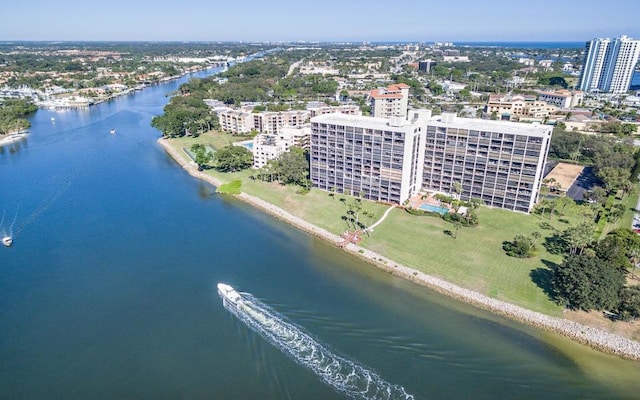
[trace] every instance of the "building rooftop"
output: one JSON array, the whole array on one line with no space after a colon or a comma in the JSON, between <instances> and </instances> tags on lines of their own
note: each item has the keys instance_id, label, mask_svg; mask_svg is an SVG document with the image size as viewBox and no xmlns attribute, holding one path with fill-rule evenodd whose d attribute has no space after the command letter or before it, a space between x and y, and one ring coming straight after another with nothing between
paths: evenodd
<instances>
[{"instance_id":1,"label":"building rooftop","mask_svg":"<svg viewBox=\"0 0 640 400\"><path fill-rule=\"evenodd\" d=\"M402 83L394 84L390 85L385 88L379 88L375 89L370 92L370 96L377 99L382 98L397 98L399 99L403 97L401 90L406 89L410 89L409 85Z\"/></svg>"},{"instance_id":2,"label":"building rooftop","mask_svg":"<svg viewBox=\"0 0 640 400\"><path fill-rule=\"evenodd\" d=\"M565 89L559 89L561 90L551 91L540 91L539 94L542 95L547 95L561 97L568 97L577 94L579 95L583 93L580 91L572 91Z\"/></svg>"},{"instance_id":3,"label":"building rooftop","mask_svg":"<svg viewBox=\"0 0 640 400\"><path fill-rule=\"evenodd\" d=\"M390 124L392 120L385 118L379 118L368 116L351 115L334 113L332 114L327 114L315 117L311 119L311 123L319 123L361 127L365 128L381 130L398 130L398 128L403 128L407 126L414 126L402 117L403 124L394 125Z\"/></svg>"},{"instance_id":4,"label":"building rooftop","mask_svg":"<svg viewBox=\"0 0 640 400\"><path fill-rule=\"evenodd\" d=\"M394 90L394 89L398 90L403 89L410 89L410 86L404 83L400 83L398 84L393 84L387 87L389 88L386 89L390 90Z\"/></svg>"},{"instance_id":5,"label":"building rooftop","mask_svg":"<svg viewBox=\"0 0 640 400\"><path fill-rule=\"evenodd\" d=\"M565 163L558 163L553 169L545 178L551 180L549 179L554 179L560 186L560 190L567 191L573 184L582 172L585 166Z\"/></svg>"},{"instance_id":6,"label":"building rooftop","mask_svg":"<svg viewBox=\"0 0 640 400\"><path fill-rule=\"evenodd\" d=\"M370 92L370 96L377 99L386 98L393 98L398 99L402 98L402 94L400 93L395 92L389 93L382 91L385 89L375 89Z\"/></svg>"},{"instance_id":7,"label":"building rooftop","mask_svg":"<svg viewBox=\"0 0 640 400\"><path fill-rule=\"evenodd\" d=\"M487 131L511 134L523 135L540 137L544 137L552 131L553 127L548 125L543 125L536 123L522 123L506 121L478 119L476 118L461 118L454 116L435 116L429 121L428 125L433 126L451 127L481 131Z\"/></svg>"}]
</instances>

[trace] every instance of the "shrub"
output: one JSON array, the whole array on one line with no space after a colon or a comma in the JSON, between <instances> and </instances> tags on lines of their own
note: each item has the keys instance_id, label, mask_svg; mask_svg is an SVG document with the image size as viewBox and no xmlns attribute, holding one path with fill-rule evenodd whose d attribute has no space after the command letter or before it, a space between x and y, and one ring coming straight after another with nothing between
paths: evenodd
<instances>
[{"instance_id":1,"label":"shrub","mask_svg":"<svg viewBox=\"0 0 640 400\"><path fill-rule=\"evenodd\" d=\"M535 246L535 242L533 238L519 234L514 237L513 241L503 243L503 248L507 254L512 257L521 258L530 258L536 256Z\"/></svg>"},{"instance_id":2,"label":"shrub","mask_svg":"<svg viewBox=\"0 0 640 400\"><path fill-rule=\"evenodd\" d=\"M436 212L422 210L418 209L410 208L405 208L406 212L412 215L421 216L431 216L440 218L442 215Z\"/></svg>"},{"instance_id":3,"label":"shrub","mask_svg":"<svg viewBox=\"0 0 640 400\"><path fill-rule=\"evenodd\" d=\"M447 204L451 204L454 200L454 198L453 197L438 193L437 192L434 196L434 198L442 202Z\"/></svg>"},{"instance_id":4,"label":"shrub","mask_svg":"<svg viewBox=\"0 0 640 400\"><path fill-rule=\"evenodd\" d=\"M441 216L446 221L451 223L460 222L464 226L469 227L473 226L477 226L479 222L477 216L478 215L471 211L470 210L466 216L456 213L448 213Z\"/></svg>"}]
</instances>

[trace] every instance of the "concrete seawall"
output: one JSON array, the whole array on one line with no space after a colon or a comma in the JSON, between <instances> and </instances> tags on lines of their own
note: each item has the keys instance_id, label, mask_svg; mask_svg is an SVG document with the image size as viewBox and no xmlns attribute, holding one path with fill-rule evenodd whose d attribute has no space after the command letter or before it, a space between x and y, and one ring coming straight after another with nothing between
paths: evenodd
<instances>
[{"instance_id":1,"label":"concrete seawall","mask_svg":"<svg viewBox=\"0 0 640 400\"><path fill-rule=\"evenodd\" d=\"M601 351L634 360L640 360L640 343L605 331L560 318L553 317L517 306L513 304L492 298L402 265L377 253L353 244L348 244L342 249L396 276L401 277L422 286L428 287L440 293L457 299L464 302L537 328L552 331ZM342 238L289 213L282 209L257 197L242 193L236 197L308 233L337 245L343 242ZM181 154L170 146L165 139L160 139L159 142L176 161L193 176L204 180L216 186L220 186L221 182L197 169L195 163L187 161Z\"/></svg>"}]
</instances>

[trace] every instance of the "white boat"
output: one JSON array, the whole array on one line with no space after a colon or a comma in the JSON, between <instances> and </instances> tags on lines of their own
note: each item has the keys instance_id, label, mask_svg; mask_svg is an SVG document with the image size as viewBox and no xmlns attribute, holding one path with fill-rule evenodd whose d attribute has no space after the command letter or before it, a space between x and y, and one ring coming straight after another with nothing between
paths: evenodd
<instances>
[{"instance_id":1,"label":"white boat","mask_svg":"<svg viewBox=\"0 0 640 400\"><path fill-rule=\"evenodd\" d=\"M231 286L223 283L218 283L217 286L218 293L219 293L223 300L223 303L227 305L231 305L237 308L242 301L242 299L239 293L234 290Z\"/></svg>"},{"instance_id":2,"label":"white boat","mask_svg":"<svg viewBox=\"0 0 640 400\"><path fill-rule=\"evenodd\" d=\"M346 358L334 353L305 332L259 300L247 293L240 294L229 285L222 283L217 283L217 290L223 301L224 307L249 327L298 363L314 372L324 382L350 398L375 399L387 400L392 399L415 399L412 395L408 394L402 386L392 384L384 380L373 371Z\"/></svg>"},{"instance_id":3,"label":"white boat","mask_svg":"<svg viewBox=\"0 0 640 400\"><path fill-rule=\"evenodd\" d=\"M54 122L55 122L55 118L53 117L51 117L51 121Z\"/></svg>"},{"instance_id":4,"label":"white boat","mask_svg":"<svg viewBox=\"0 0 640 400\"><path fill-rule=\"evenodd\" d=\"M12 241L13 241L11 236L6 235L2 238L2 242L4 246L9 247L12 245Z\"/></svg>"},{"instance_id":5,"label":"white boat","mask_svg":"<svg viewBox=\"0 0 640 400\"><path fill-rule=\"evenodd\" d=\"M110 134L115 134L116 132L115 128L110 130Z\"/></svg>"},{"instance_id":6,"label":"white boat","mask_svg":"<svg viewBox=\"0 0 640 400\"><path fill-rule=\"evenodd\" d=\"M0 226L2 238L1 240L3 245L7 247L11 246L13 242L13 227L16 221L17 215L17 210L13 221L10 226L8 231L4 230L3 225L4 223L5 211L3 211L2 217L0 220Z\"/></svg>"}]
</instances>

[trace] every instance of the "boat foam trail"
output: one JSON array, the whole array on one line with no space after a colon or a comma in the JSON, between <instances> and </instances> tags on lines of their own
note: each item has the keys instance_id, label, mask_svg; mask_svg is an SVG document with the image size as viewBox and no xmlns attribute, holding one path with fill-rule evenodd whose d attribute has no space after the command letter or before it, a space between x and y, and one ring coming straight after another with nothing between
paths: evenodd
<instances>
[{"instance_id":1,"label":"boat foam trail","mask_svg":"<svg viewBox=\"0 0 640 400\"><path fill-rule=\"evenodd\" d=\"M6 210L3 210L3 214L1 219L0 220L0 228L1 232L0 232L3 236L7 234L6 233L4 230L4 219Z\"/></svg>"},{"instance_id":2,"label":"boat foam trail","mask_svg":"<svg viewBox=\"0 0 640 400\"><path fill-rule=\"evenodd\" d=\"M338 391L352 398L359 399L414 399L412 395L408 394L402 386L387 382L374 372L350 360L335 354L304 332L296 325L288 321L281 315L248 293L239 293L229 286L224 284L218 284L218 292L222 298L224 307L244 323L297 362L313 371L326 383Z\"/></svg>"}]
</instances>

